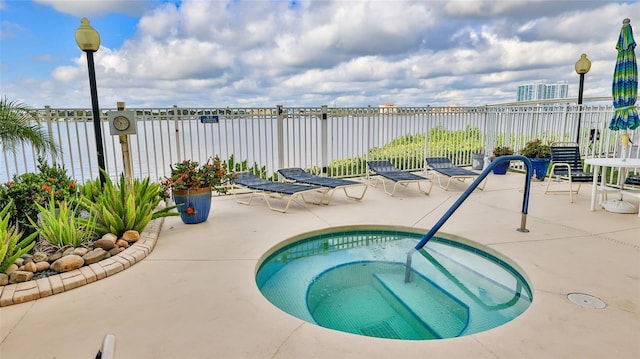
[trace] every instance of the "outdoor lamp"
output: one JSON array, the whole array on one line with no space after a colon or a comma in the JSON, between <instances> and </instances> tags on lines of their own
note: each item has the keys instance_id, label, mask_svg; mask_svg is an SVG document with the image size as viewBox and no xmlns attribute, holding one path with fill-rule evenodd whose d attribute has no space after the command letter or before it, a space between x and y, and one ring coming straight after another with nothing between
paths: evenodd
<instances>
[{"instance_id":1,"label":"outdoor lamp","mask_svg":"<svg viewBox=\"0 0 640 359\"><path fill-rule=\"evenodd\" d=\"M105 180L103 172L105 168L104 153L102 137L102 125L100 117L100 113L98 103L97 88L95 74L95 68L93 54L100 48L100 37L97 31L91 27L87 18L81 18L81 25L76 31L75 36L76 42L79 48L86 53L88 66L89 81L92 103L92 107L94 130L99 171L100 182L104 184Z\"/></svg>"},{"instance_id":2,"label":"outdoor lamp","mask_svg":"<svg viewBox=\"0 0 640 359\"><path fill-rule=\"evenodd\" d=\"M580 76L578 99L579 110L578 119L576 143L580 144L580 133L581 119L582 109L583 95L584 79L584 75L589 72L591 65L591 61L587 57L587 55L583 53L580 58L575 65L575 69L576 73Z\"/></svg>"},{"instance_id":3,"label":"outdoor lamp","mask_svg":"<svg viewBox=\"0 0 640 359\"><path fill-rule=\"evenodd\" d=\"M591 62L587 57L587 55L583 53L580 58L576 63L575 66L575 70L577 74L582 75L583 75L589 72L591 66Z\"/></svg>"},{"instance_id":4,"label":"outdoor lamp","mask_svg":"<svg viewBox=\"0 0 640 359\"><path fill-rule=\"evenodd\" d=\"M81 26L76 30L75 37L76 42L78 46L81 50L86 52L89 51L95 52L99 49L100 45L100 38L99 34L90 24L88 18L81 18Z\"/></svg>"}]
</instances>

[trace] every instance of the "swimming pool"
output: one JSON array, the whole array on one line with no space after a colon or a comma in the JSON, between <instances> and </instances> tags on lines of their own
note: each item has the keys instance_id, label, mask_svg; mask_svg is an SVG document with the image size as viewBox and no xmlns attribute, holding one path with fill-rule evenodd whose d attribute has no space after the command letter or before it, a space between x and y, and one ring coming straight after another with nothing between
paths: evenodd
<instances>
[{"instance_id":1,"label":"swimming pool","mask_svg":"<svg viewBox=\"0 0 640 359\"><path fill-rule=\"evenodd\" d=\"M532 300L532 292L524 277L498 253L468 240L446 235L436 236L421 250L414 254L411 267L413 281L405 284L406 254L423 236L416 229L378 226L358 226L338 228L304 234L286 241L266 254L257 271L256 282L263 295L278 308L298 318L323 327L361 335L391 339L422 340L458 337L480 332L499 326L514 319L528 308Z\"/></svg>"}]
</instances>

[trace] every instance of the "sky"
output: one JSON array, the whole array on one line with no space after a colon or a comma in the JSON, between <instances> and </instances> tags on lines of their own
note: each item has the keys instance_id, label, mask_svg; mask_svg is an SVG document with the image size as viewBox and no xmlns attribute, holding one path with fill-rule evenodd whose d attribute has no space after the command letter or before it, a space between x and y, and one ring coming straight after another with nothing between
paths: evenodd
<instances>
[{"instance_id":1,"label":"sky","mask_svg":"<svg viewBox=\"0 0 640 359\"><path fill-rule=\"evenodd\" d=\"M399 106L474 106L515 101L518 86L527 83L568 81L570 97L577 97L579 78L573 67L583 52L593 63L584 83L584 97L611 96L611 81L617 53L615 48L624 18L631 18L631 26L640 25L640 5L639 1L568 0L552 1L530 0L441 0L429 1L391 0L292 0L216 1L194 0L0 0L0 87L2 96L34 108L91 108L86 56L75 43L75 32L84 16L100 34L102 47L94 54L98 97L101 108L115 108L118 101L124 101L127 107L256 107L375 106L390 101Z\"/></svg>"}]
</instances>

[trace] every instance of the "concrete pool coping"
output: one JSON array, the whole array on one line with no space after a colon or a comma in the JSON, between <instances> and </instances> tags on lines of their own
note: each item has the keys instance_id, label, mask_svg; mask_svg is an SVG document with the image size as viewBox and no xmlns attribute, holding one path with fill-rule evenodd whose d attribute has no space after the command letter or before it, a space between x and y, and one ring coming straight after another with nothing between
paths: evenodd
<instances>
[{"instance_id":1,"label":"concrete pool coping","mask_svg":"<svg viewBox=\"0 0 640 359\"><path fill-rule=\"evenodd\" d=\"M360 203L336 194L330 206L317 206L295 202L286 214L270 211L261 199L249 206L238 204L230 196L214 198L210 220L198 225L185 225L175 216L164 220L155 248L147 257L118 274L53 296L0 308L1 353L3 357L55 357L76 358L94 356L105 334L112 333L116 338L116 358L382 358L395 357L554 358L577 357L604 358L640 358L640 265L640 219L636 216L589 210L590 196L586 187L570 204L567 194L544 195L544 183L533 182L527 226L531 233L519 233L523 175L509 172L506 176L492 176L485 191L475 191L440 231L476 241L508 257L524 271L534 293L532 306L518 318L498 328L465 337L428 341L405 341L370 338L325 329L295 318L272 306L257 289L254 278L261 257L278 243L301 233L334 226L376 224L430 228L455 201L469 183L454 183L448 192L435 187L428 197L414 189L401 187L395 197L386 196L381 188L371 188ZM601 299L607 306L602 309L593 309L574 304L566 296L572 293L585 293Z\"/></svg>"}]
</instances>

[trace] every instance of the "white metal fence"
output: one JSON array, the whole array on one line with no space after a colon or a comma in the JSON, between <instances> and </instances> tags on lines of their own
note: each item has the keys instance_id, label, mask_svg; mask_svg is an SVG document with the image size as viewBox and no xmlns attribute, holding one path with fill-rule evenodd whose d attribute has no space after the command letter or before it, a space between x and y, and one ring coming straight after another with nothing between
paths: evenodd
<instances>
[{"instance_id":1,"label":"white metal fence","mask_svg":"<svg viewBox=\"0 0 640 359\"><path fill-rule=\"evenodd\" d=\"M137 134L129 136L133 177L158 180L168 174L170 164L186 159L205 162L209 156L218 155L224 160L232 156L236 162L243 161L265 167L269 174L286 167L300 167L320 170L329 166L340 169L332 174L337 176L362 175L366 172L365 160L373 156L385 158L401 156L404 169L422 170L424 156L447 156L457 165L471 165L471 154L483 151L488 157L495 146L508 145L517 152L529 140L538 138L545 142L579 140L583 156L619 156L619 133L610 131L607 126L613 113L612 106L580 106L573 104L531 104L525 105L466 107L363 107L341 108L318 107L226 108L129 108L136 112ZM91 109L53 109L49 107L36 111L41 125L63 149L60 157L46 160L64 165L71 176L80 182L99 177ZM15 154L5 153L0 158L0 182L9 181L13 175L36 171L38 154L25 143ZM103 109L101 118L106 169L113 179L124 170L121 145L118 136L110 136L107 113L116 109ZM639 155L640 131L630 132L633 142L632 157ZM392 142L404 146L402 154L391 153L384 146ZM434 146L441 135L451 141L448 146ZM218 119L216 123L202 123L201 116ZM581 116L579 136L576 130ZM469 136L478 136L472 142Z\"/></svg>"}]
</instances>

